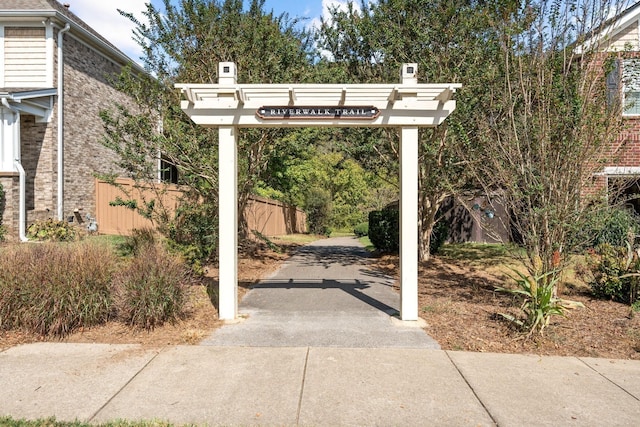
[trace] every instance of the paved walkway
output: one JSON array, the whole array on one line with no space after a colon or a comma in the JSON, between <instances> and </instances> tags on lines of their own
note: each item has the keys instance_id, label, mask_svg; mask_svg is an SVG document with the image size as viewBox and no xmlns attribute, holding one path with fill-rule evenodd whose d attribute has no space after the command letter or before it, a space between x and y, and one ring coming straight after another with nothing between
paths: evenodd
<instances>
[{"instance_id":1,"label":"paved walkway","mask_svg":"<svg viewBox=\"0 0 640 427\"><path fill-rule=\"evenodd\" d=\"M406 325L391 323L388 313L397 307L384 278L367 273L366 266L355 267L353 262L362 258L344 245L336 252L315 244L297 258L308 267L308 275L299 275L293 261L261 287L251 292L240 307L250 316L245 322L223 328L202 346L174 346L158 349L127 345L40 343L19 346L0 352L0 415L32 419L54 416L62 420L98 423L120 419L137 420L164 420L179 424L242 426L250 425L305 426L489 426L637 426L640 419L640 361L457 352L427 348L433 343L418 327L405 331ZM295 324L305 313L311 318L336 317L342 321L328 325L324 332L311 320L302 321L307 328L273 325L277 320ZM365 335L373 334L381 341L379 346ZM358 275L345 274L354 268ZM388 331L378 334L377 327Z\"/></svg>"},{"instance_id":2,"label":"paved walkway","mask_svg":"<svg viewBox=\"0 0 640 427\"><path fill-rule=\"evenodd\" d=\"M0 353L0 415L32 419L53 416L60 420L102 422L119 419L138 420L167 420L177 424L244 426L250 425L305 426L543 426L637 426L640 419L640 361L632 361L455 352L437 350L391 348L245 347L182 346L154 350L129 345L39 343L15 347Z\"/></svg>"},{"instance_id":3,"label":"paved walkway","mask_svg":"<svg viewBox=\"0 0 640 427\"><path fill-rule=\"evenodd\" d=\"M260 283L245 296L239 306L239 314L247 319L237 324L227 324L202 343L208 345L231 346L307 347L387 348L391 347L439 349L439 345L423 331L419 322L403 322L398 319L400 295L392 289L394 279L369 268L370 256L356 238L345 237L320 240L305 247L287 261L285 265L270 278Z\"/></svg>"}]
</instances>

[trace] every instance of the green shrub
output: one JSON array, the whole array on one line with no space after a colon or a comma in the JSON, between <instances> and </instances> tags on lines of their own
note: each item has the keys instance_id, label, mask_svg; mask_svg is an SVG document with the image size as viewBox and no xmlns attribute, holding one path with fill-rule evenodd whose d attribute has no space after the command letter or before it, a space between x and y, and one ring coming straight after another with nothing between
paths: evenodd
<instances>
[{"instance_id":1,"label":"green shrub","mask_svg":"<svg viewBox=\"0 0 640 427\"><path fill-rule=\"evenodd\" d=\"M4 330L22 328L44 335L63 336L78 328L91 326L105 322L109 318L112 308L110 285L115 266L115 259L109 247L82 243L62 246L58 244L46 243L45 244L13 246L4 249L0 254L0 328Z\"/></svg>"},{"instance_id":2,"label":"green shrub","mask_svg":"<svg viewBox=\"0 0 640 427\"><path fill-rule=\"evenodd\" d=\"M122 244L118 245L118 249L122 252L123 255L136 255L144 248L148 246L155 246L158 242L158 234L154 229L148 228L143 228L141 229L133 229L130 236L126 236Z\"/></svg>"},{"instance_id":3,"label":"green shrub","mask_svg":"<svg viewBox=\"0 0 640 427\"><path fill-rule=\"evenodd\" d=\"M596 209L587 217L586 222L575 224L575 228L572 232L569 247L573 248L577 253L603 244L607 244L618 247L625 247L630 235L634 235L640 233L640 224L638 215L628 209L616 207L614 208L600 208Z\"/></svg>"},{"instance_id":4,"label":"green shrub","mask_svg":"<svg viewBox=\"0 0 640 427\"><path fill-rule=\"evenodd\" d=\"M513 278L518 286L514 289L500 287L496 287L496 291L503 292L507 292L518 296L521 301L520 308L524 315L524 319L519 319L514 316L500 312L500 315L527 331L530 335L536 332L542 333L544 329L549 323L552 316L565 316L568 309L579 307L583 307L583 303L565 300L554 297L554 289L556 288L558 279L556 272L551 272L535 277L525 275L515 270L518 277Z\"/></svg>"},{"instance_id":5,"label":"green shrub","mask_svg":"<svg viewBox=\"0 0 640 427\"><path fill-rule=\"evenodd\" d=\"M43 221L37 221L28 227L27 232L27 236L32 239L40 241L51 241L55 242L70 241L74 241L79 237L76 229L72 227L69 223L52 219L48 219Z\"/></svg>"},{"instance_id":6,"label":"green shrub","mask_svg":"<svg viewBox=\"0 0 640 427\"><path fill-rule=\"evenodd\" d=\"M397 253L399 250L399 210L395 208L387 208L380 211L373 211L369 214L368 233L371 243L379 250L386 253ZM435 254L442 246L448 237L449 227L445 221L438 221L434 226L431 237L430 253Z\"/></svg>"},{"instance_id":7,"label":"green shrub","mask_svg":"<svg viewBox=\"0 0 640 427\"><path fill-rule=\"evenodd\" d=\"M331 195L328 190L321 188L314 187L310 188L305 196L305 210L307 214L307 220L310 233L315 234L328 236L332 233L329 227L329 223L332 207Z\"/></svg>"},{"instance_id":8,"label":"green shrub","mask_svg":"<svg viewBox=\"0 0 640 427\"><path fill-rule=\"evenodd\" d=\"M388 208L378 211L373 211L369 213L369 237L373 245L380 251L388 253L397 253L399 250L399 213L398 209Z\"/></svg>"},{"instance_id":9,"label":"green shrub","mask_svg":"<svg viewBox=\"0 0 640 427\"><path fill-rule=\"evenodd\" d=\"M367 236L369 232L369 223L367 222L362 222L355 226L354 230L354 234L358 237L360 237Z\"/></svg>"},{"instance_id":10,"label":"green shrub","mask_svg":"<svg viewBox=\"0 0 640 427\"><path fill-rule=\"evenodd\" d=\"M596 229L594 246L600 245L606 243L615 246L625 247L630 235L636 235L640 229L637 215L629 209L623 209L619 208L610 210L608 215L604 219L602 227L597 231Z\"/></svg>"},{"instance_id":11,"label":"green shrub","mask_svg":"<svg viewBox=\"0 0 640 427\"><path fill-rule=\"evenodd\" d=\"M177 258L158 245L141 246L139 251L128 266L121 271L115 281L118 313L120 319L130 325L148 329L152 329L165 323L176 320L184 314L186 285L191 281L189 269Z\"/></svg>"},{"instance_id":12,"label":"green shrub","mask_svg":"<svg viewBox=\"0 0 640 427\"><path fill-rule=\"evenodd\" d=\"M168 231L169 243L172 249L180 253L188 264L196 271L200 271L204 268L201 266L214 257L217 249L218 225L217 207L205 204L185 204L180 206L175 218L169 225Z\"/></svg>"},{"instance_id":13,"label":"green shrub","mask_svg":"<svg viewBox=\"0 0 640 427\"><path fill-rule=\"evenodd\" d=\"M628 243L626 247L614 246L604 243L591 250L588 262L593 278L590 284L592 291L596 297L610 299L632 305L638 300L638 291L640 279L640 257L639 250L633 250Z\"/></svg>"},{"instance_id":14,"label":"green shrub","mask_svg":"<svg viewBox=\"0 0 640 427\"><path fill-rule=\"evenodd\" d=\"M443 220L440 220L435 223L432 231L430 245L430 254L436 254L444 244L448 238L449 234L449 226L447 222Z\"/></svg>"}]
</instances>

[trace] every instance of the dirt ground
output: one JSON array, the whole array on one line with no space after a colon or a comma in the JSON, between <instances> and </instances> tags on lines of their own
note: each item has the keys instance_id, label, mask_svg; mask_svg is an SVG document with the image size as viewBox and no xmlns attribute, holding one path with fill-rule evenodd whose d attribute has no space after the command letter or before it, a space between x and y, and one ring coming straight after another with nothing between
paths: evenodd
<instances>
[{"instance_id":1,"label":"dirt ground","mask_svg":"<svg viewBox=\"0 0 640 427\"><path fill-rule=\"evenodd\" d=\"M501 258L475 259L471 256L462 261L445 256L437 256L420 266L419 297L420 316L427 321L426 331L439 342L443 349L488 352L524 353L545 355L580 356L631 359L640 359L640 313L633 314L628 306L613 302L593 299L584 286L562 286L561 297L582 302L586 307L572 310L566 318L555 317L542 337L526 338L496 313L517 313L517 303L511 295L494 292L495 286L504 286L510 281L500 266ZM190 289L188 312L184 319L149 331L132 329L116 322L76 332L60 341L69 342L133 343L149 346L196 344L209 335L220 325L215 305L216 297L206 289L214 289L218 271L210 268L205 279ZM288 257L287 253L295 249L296 244L287 244L284 253L277 253L264 246L239 260L239 293L241 297L254 283L274 272ZM51 339L18 332L1 332L0 337L0 349L23 343ZM397 275L398 258L391 256L377 258L376 267L391 275Z\"/></svg>"},{"instance_id":2,"label":"dirt ground","mask_svg":"<svg viewBox=\"0 0 640 427\"><path fill-rule=\"evenodd\" d=\"M527 337L520 331L515 330L499 313L519 314L519 303L509 294L496 292L494 288L507 286L514 281L504 272L504 267L485 259L474 260L469 256L462 262L444 256L437 256L419 267L419 314L427 323L426 331L446 350L568 356L632 359L640 359L640 313L633 313L629 306L611 301L594 299L585 285L564 283L560 289L560 298L582 302L585 307L570 310L567 317L554 316L542 336ZM397 257L386 257L379 259L378 266L392 275L397 272Z\"/></svg>"}]
</instances>

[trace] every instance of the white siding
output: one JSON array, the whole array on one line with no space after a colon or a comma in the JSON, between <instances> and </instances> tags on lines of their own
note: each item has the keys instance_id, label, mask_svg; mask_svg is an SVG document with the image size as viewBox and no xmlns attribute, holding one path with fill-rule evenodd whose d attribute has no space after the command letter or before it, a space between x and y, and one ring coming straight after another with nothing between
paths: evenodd
<instances>
[{"instance_id":1,"label":"white siding","mask_svg":"<svg viewBox=\"0 0 640 427\"><path fill-rule=\"evenodd\" d=\"M45 34L45 28L27 27L4 27L4 86L8 88L14 87L25 88L33 87L38 88L47 87L49 82L48 75L47 46Z\"/></svg>"},{"instance_id":2,"label":"white siding","mask_svg":"<svg viewBox=\"0 0 640 427\"><path fill-rule=\"evenodd\" d=\"M633 21L625 28L620 31L614 36L613 36L608 44L608 51L614 51L637 50L639 47L639 36L638 21Z\"/></svg>"}]
</instances>

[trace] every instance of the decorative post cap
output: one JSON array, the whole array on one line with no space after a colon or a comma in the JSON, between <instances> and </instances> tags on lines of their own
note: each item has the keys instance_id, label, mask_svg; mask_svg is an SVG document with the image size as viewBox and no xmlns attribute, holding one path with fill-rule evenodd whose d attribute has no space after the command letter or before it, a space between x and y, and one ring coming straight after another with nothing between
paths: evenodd
<instances>
[{"instance_id":1,"label":"decorative post cap","mask_svg":"<svg viewBox=\"0 0 640 427\"><path fill-rule=\"evenodd\" d=\"M418 63L404 63L402 66L401 75L401 79L403 84L417 84L417 75Z\"/></svg>"},{"instance_id":2,"label":"decorative post cap","mask_svg":"<svg viewBox=\"0 0 640 427\"><path fill-rule=\"evenodd\" d=\"M218 84L228 84L232 85L237 83L237 71L236 64L232 62L220 62L218 72Z\"/></svg>"}]
</instances>

